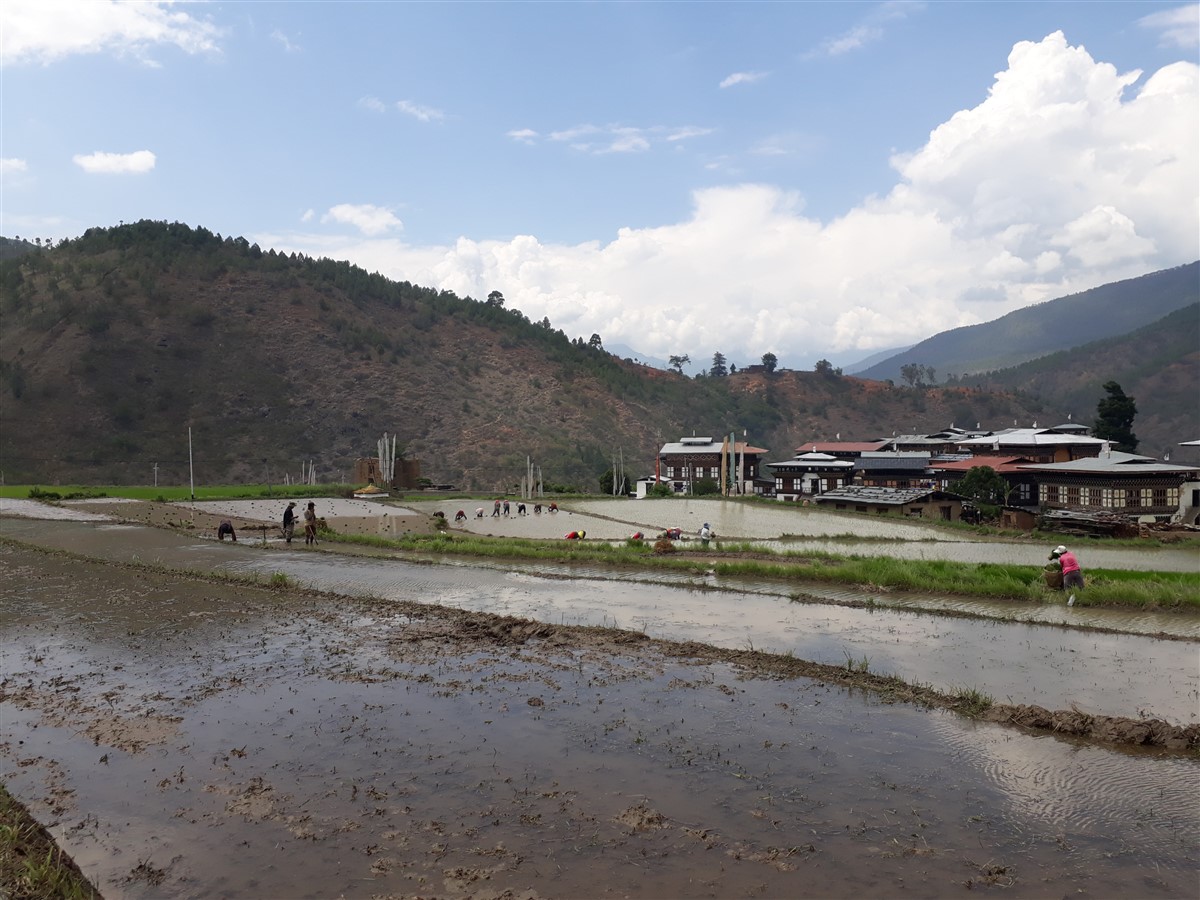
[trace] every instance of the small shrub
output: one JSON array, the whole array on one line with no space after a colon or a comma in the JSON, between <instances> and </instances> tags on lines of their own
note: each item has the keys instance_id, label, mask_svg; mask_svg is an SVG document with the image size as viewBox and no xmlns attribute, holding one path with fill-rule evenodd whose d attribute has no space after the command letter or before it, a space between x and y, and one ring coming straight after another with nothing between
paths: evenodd
<instances>
[{"instance_id":1,"label":"small shrub","mask_svg":"<svg viewBox=\"0 0 1200 900\"><path fill-rule=\"evenodd\" d=\"M292 582L290 578L283 572L274 572L270 577L267 585L273 589L283 589L291 586Z\"/></svg>"}]
</instances>

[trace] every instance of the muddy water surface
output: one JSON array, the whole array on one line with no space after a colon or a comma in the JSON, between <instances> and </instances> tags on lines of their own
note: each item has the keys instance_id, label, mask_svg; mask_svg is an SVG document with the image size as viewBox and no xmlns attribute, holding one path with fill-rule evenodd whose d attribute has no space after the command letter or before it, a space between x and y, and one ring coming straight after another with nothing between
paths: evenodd
<instances>
[{"instance_id":1,"label":"muddy water surface","mask_svg":"<svg viewBox=\"0 0 1200 900\"><path fill-rule=\"evenodd\" d=\"M718 647L763 650L835 665L851 665L947 691L976 690L1003 702L1136 718L1153 717L1180 725L1200 721L1200 641L1162 641L1142 634L1104 634L1018 621L945 618L918 610L848 608L828 604L793 602L783 595L746 592L731 584L665 583L560 577L539 573L434 565L275 547L268 553L246 540L237 546L201 540L156 529L76 523L8 521L5 532L51 546L80 549L107 557L206 570L254 573L265 580L277 571L316 589L402 601L434 603L467 610L528 618L552 624L615 626L670 640L690 640ZM1177 620L1195 626L1196 616L1176 615Z\"/></svg>"},{"instance_id":2,"label":"muddy water surface","mask_svg":"<svg viewBox=\"0 0 1200 900\"><path fill-rule=\"evenodd\" d=\"M722 663L676 661L653 646L588 631L525 639L409 605L267 591L52 557L11 546L0 547L4 668L0 765L7 786L44 820L105 894L112 897L327 896L570 897L940 895L1001 887L1020 896L1191 896L1200 834L1200 769L1193 759L1105 750L873 699L815 681L760 678Z\"/></svg>"}]
</instances>

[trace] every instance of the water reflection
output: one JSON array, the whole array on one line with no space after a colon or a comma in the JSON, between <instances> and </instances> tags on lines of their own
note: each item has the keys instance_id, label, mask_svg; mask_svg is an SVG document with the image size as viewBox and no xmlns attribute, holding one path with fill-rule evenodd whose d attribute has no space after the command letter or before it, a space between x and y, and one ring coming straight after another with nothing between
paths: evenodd
<instances>
[{"instance_id":1,"label":"water reflection","mask_svg":"<svg viewBox=\"0 0 1200 900\"><path fill-rule=\"evenodd\" d=\"M514 567L444 566L282 549L264 554L258 547L198 540L154 529L100 527L71 523L5 521L6 532L25 534L41 543L117 559L136 559L193 569L255 573L265 579L277 571L321 590L432 603L566 624L618 626L673 640L694 640L722 647L762 649L836 665L865 662L871 671L932 684L944 690L975 687L1002 701L1117 715L1151 715L1176 723L1200 719L1200 682L1194 642L1169 642L1131 634L1095 634L1002 619L983 621L947 618L901 608L851 609L829 605L791 602L775 585L662 576L658 581L612 578L608 572L582 578L571 567ZM1196 616L1178 616L1181 627L1195 628Z\"/></svg>"}]
</instances>

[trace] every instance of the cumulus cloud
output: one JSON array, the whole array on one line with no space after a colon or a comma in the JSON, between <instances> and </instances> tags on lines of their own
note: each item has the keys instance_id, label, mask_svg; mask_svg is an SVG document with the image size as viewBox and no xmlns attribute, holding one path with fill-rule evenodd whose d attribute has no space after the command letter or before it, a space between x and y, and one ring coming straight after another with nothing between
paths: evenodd
<instances>
[{"instance_id":1,"label":"cumulus cloud","mask_svg":"<svg viewBox=\"0 0 1200 900\"><path fill-rule=\"evenodd\" d=\"M422 122L440 121L445 118L444 112L437 109L416 104L408 100L400 100L395 103L396 108L400 111L417 119Z\"/></svg>"},{"instance_id":2,"label":"cumulus cloud","mask_svg":"<svg viewBox=\"0 0 1200 900\"><path fill-rule=\"evenodd\" d=\"M24 159L16 158L0 158L0 175L5 175L25 173L28 169L27 163Z\"/></svg>"},{"instance_id":3,"label":"cumulus cloud","mask_svg":"<svg viewBox=\"0 0 1200 900\"><path fill-rule=\"evenodd\" d=\"M301 234L261 239L264 244L349 259L393 277L479 298L496 289L533 321L547 317L571 337L599 333L607 343L623 343L660 358L680 352L701 360L718 349L740 366L770 351L791 365L907 344L950 328L987 321L1020 307L1195 259L1200 241L1200 68L1193 62L1173 63L1144 78L1137 72L1122 73L1054 33L1041 41L1018 43L982 103L949 116L920 147L891 159L897 177L893 188L825 222L805 215L803 195L775 185L743 183L696 190L688 218L658 227L621 229L610 241L568 245L547 244L528 234L503 241L460 240L449 246L414 247L393 239L318 238ZM585 125L553 138L571 142L611 141L612 132Z\"/></svg>"},{"instance_id":4,"label":"cumulus cloud","mask_svg":"<svg viewBox=\"0 0 1200 900\"><path fill-rule=\"evenodd\" d=\"M391 230L403 228L401 220L389 209L369 204L340 204L332 207L322 218L322 222L333 222L352 225L365 235L372 236L383 234Z\"/></svg>"},{"instance_id":5,"label":"cumulus cloud","mask_svg":"<svg viewBox=\"0 0 1200 900\"><path fill-rule=\"evenodd\" d=\"M5 0L3 17L4 26L0 31L0 58L5 66L32 63L49 64L72 55L108 52L120 56L131 55L153 65L148 55L151 48L164 45L174 46L190 54L219 51L217 41L223 32L212 24L174 8L172 3L153 0L92 0L82 3L69 0Z\"/></svg>"},{"instance_id":6,"label":"cumulus cloud","mask_svg":"<svg viewBox=\"0 0 1200 900\"><path fill-rule=\"evenodd\" d=\"M529 144L533 144L539 136L537 132L531 129L515 129L506 133L507 136L521 143Z\"/></svg>"},{"instance_id":7,"label":"cumulus cloud","mask_svg":"<svg viewBox=\"0 0 1200 900\"><path fill-rule=\"evenodd\" d=\"M733 73L728 76L719 83L719 87L723 89L740 84L749 84L760 80L766 77L768 73L757 71L750 72L739 72Z\"/></svg>"},{"instance_id":8,"label":"cumulus cloud","mask_svg":"<svg viewBox=\"0 0 1200 900\"><path fill-rule=\"evenodd\" d=\"M1187 5L1150 14L1138 20L1139 27L1160 32L1160 45L1194 49L1200 42L1200 4L1193 3Z\"/></svg>"},{"instance_id":9,"label":"cumulus cloud","mask_svg":"<svg viewBox=\"0 0 1200 900\"><path fill-rule=\"evenodd\" d=\"M79 154L73 156L73 162L89 174L142 174L153 170L156 164L156 155L147 149L124 154L98 151L87 155Z\"/></svg>"}]
</instances>

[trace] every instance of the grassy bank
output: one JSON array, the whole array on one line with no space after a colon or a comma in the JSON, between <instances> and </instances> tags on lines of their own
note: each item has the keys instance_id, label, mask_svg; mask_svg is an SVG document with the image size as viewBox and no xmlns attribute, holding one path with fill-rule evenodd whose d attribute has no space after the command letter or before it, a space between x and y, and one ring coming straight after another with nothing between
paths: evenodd
<instances>
[{"instance_id":1,"label":"grassy bank","mask_svg":"<svg viewBox=\"0 0 1200 900\"><path fill-rule=\"evenodd\" d=\"M333 541L411 552L442 553L496 559L513 559L635 567L764 579L817 581L859 586L883 593L890 590L923 592L1062 603L1066 595L1046 588L1040 570L1020 565L899 559L816 553L771 552L755 547L750 553L745 545L656 553L651 543L631 541L621 543L481 537L444 533L391 539L374 536L327 535ZM1086 590L1078 593L1076 604L1200 609L1200 573L1177 573L1107 570L1089 577Z\"/></svg>"},{"instance_id":2,"label":"grassy bank","mask_svg":"<svg viewBox=\"0 0 1200 900\"><path fill-rule=\"evenodd\" d=\"M24 900L99 900L100 895L81 873L72 859L59 848L47 830L32 817L24 806L0 786L0 896Z\"/></svg>"}]
</instances>

